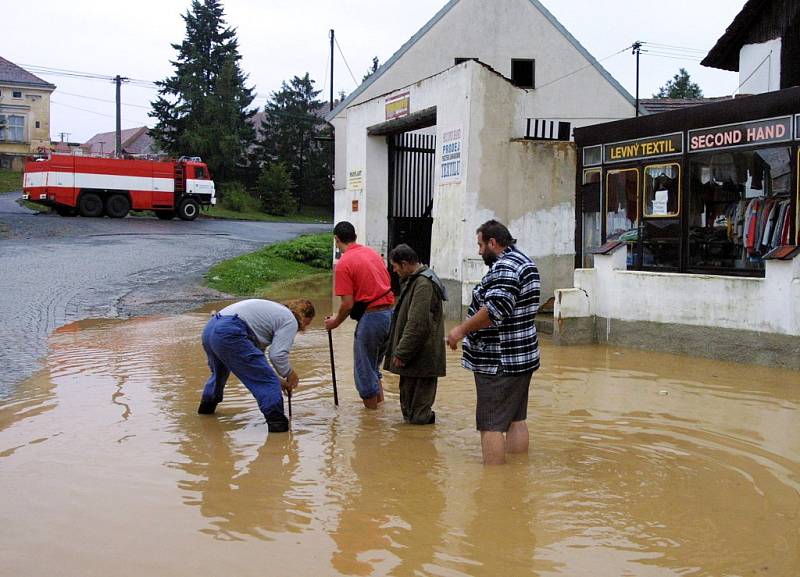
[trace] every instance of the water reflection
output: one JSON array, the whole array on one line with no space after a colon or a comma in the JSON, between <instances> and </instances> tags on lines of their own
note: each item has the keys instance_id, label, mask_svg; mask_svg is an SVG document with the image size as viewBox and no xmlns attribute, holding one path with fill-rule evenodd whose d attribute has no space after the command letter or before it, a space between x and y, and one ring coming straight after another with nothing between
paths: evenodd
<instances>
[{"instance_id":1,"label":"water reflection","mask_svg":"<svg viewBox=\"0 0 800 577\"><path fill-rule=\"evenodd\" d=\"M233 378L215 416L198 416L195 411L207 372L199 338L208 313L200 312L176 317L79 323L53 335L46 369L24 383L0 407L0 465L4 494L13 496L0 509L0 526L4 527L0 564L5 574L174 575L216 574L516 576L593 575L673 576L678 575L800 575L800 377L795 372L595 346L558 348L543 344L543 368L534 376L528 414L532 442L530 456L513 456L506 467L485 469L480 463L479 435L474 429L474 384L452 353L437 399L437 425L421 429L403 424L394 377L386 377L386 405L376 412L364 412L351 381L352 330L339 329L336 344L340 407L333 405L326 334L318 322L298 338L291 359L301 376L290 434L268 436L263 418L245 388ZM316 301L320 320L330 308L329 301Z\"/></svg>"}]
</instances>

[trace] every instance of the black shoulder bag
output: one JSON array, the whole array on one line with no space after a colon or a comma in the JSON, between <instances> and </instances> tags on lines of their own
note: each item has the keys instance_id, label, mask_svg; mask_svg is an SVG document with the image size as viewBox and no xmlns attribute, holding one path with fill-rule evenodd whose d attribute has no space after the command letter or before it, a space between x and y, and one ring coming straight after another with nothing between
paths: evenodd
<instances>
[{"instance_id":1,"label":"black shoulder bag","mask_svg":"<svg viewBox=\"0 0 800 577\"><path fill-rule=\"evenodd\" d=\"M355 301L354 304L349 313L349 317L354 320L358 321L362 318L366 311L369 305L379 300L391 292L391 286L386 292L371 301Z\"/></svg>"}]
</instances>

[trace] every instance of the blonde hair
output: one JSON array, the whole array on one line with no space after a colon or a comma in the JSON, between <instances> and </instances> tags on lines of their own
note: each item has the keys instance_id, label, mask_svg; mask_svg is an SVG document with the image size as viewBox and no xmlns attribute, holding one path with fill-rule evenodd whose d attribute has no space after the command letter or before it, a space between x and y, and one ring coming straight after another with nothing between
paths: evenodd
<instances>
[{"instance_id":1,"label":"blonde hair","mask_svg":"<svg viewBox=\"0 0 800 577\"><path fill-rule=\"evenodd\" d=\"M309 299L293 299L285 301L282 304L288 308L293 314L297 320L299 329L303 331L303 319L313 319L315 315L315 308Z\"/></svg>"}]
</instances>

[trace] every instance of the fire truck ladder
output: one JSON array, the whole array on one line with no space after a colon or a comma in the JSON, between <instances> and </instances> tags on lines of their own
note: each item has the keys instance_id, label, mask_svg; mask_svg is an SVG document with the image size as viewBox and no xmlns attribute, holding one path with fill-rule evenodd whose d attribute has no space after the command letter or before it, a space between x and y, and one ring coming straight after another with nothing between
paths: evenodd
<instances>
[{"instance_id":1,"label":"fire truck ladder","mask_svg":"<svg viewBox=\"0 0 800 577\"><path fill-rule=\"evenodd\" d=\"M175 197L178 198L183 195L185 191L184 186L184 166L180 163L175 163L175 169L174 173L175 175L174 179L175 185L174 187L175 191Z\"/></svg>"}]
</instances>

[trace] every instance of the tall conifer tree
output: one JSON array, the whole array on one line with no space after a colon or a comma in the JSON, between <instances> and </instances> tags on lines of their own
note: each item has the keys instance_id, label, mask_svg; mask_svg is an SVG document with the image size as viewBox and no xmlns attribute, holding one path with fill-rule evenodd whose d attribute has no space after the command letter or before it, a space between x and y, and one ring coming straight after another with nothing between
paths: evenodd
<instances>
[{"instance_id":1,"label":"tall conifer tree","mask_svg":"<svg viewBox=\"0 0 800 577\"><path fill-rule=\"evenodd\" d=\"M330 179L331 135L330 127L323 120L321 113L326 110L323 103L317 99L320 91L314 89L314 83L307 72L303 77L294 76L289 82L283 82L280 90L272 93L265 107L265 117L260 129L264 139L260 144L262 162L267 163L278 161L285 163L291 176L296 196L301 203L325 205L332 201L332 184Z\"/></svg>"},{"instance_id":2,"label":"tall conifer tree","mask_svg":"<svg viewBox=\"0 0 800 577\"><path fill-rule=\"evenodd\" d=\"M201 156L208 165L215 179L223 181L233 178L249 146L255 141L255 132L248 120L256 111L248 109L254 98L253 89L245 86L246 78L239 65L241 59L235 30L226 26L222 4L219 0L192 0L191 8L182 17L186 24L186 36L181 44L171 44L178 53L177 60L171 61L175 74L158 83L160 96L152 104L150 115L158 121L151 133L165 151L174 155Z\"/></svg>"}]
</instances>

